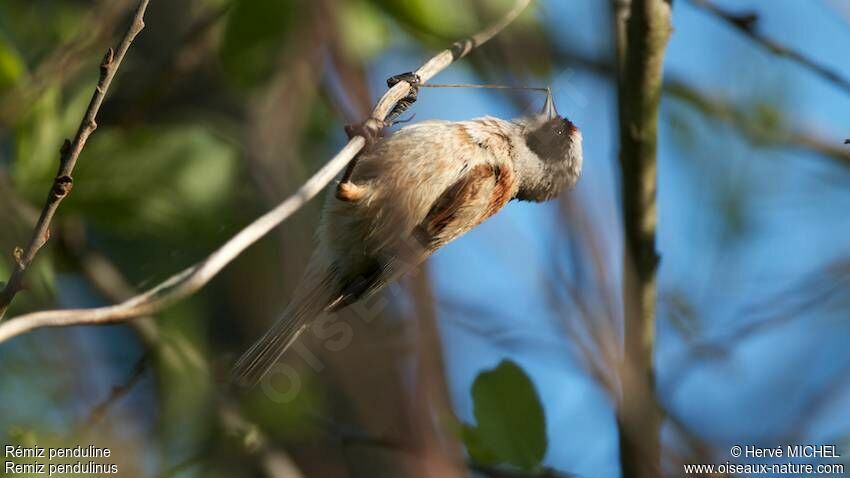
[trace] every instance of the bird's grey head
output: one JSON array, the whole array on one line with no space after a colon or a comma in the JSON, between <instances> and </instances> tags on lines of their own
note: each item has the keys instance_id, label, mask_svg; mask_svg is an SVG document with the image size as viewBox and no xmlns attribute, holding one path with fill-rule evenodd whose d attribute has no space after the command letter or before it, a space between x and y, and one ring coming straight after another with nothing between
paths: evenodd
<instances>
[{"instance_id":1,"label":"bird's grey head","mask_svg":"<svg viewBox=\"0 0 850 478\"><path fill-rule=\"evenodd\" d=\"M537 202L549 200L557 196L566 188L573 186L579 178L582 167L582 136L578 128L569 120L557 114L551 102L547 100L547 106L541 114L516 121L523 127L523 137L528 154L523 158L518 158L517 170L520 182L517 199Z\"/></svg>"}]
</instances>

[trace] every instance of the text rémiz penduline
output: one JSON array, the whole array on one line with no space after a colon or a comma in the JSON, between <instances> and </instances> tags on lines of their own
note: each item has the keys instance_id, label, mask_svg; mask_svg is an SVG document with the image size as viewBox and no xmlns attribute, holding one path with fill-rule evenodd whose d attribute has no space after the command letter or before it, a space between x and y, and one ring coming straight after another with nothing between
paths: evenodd
<instances>
[{"instance_id":1,"label":"text r\u00e9miz penduline","mask_svg":"<svg viewBox=\"0 0 850 478\"><path fill-rule=\"evenodd\" d=\"M37 446L29 447L5 445L5 457L10 458L46 458L50 460L57 458L106 458L110 457L111 453L110 449L90 445L86 447L79 446L73 447L41 447Z\"/></svg>"}]
</instances>

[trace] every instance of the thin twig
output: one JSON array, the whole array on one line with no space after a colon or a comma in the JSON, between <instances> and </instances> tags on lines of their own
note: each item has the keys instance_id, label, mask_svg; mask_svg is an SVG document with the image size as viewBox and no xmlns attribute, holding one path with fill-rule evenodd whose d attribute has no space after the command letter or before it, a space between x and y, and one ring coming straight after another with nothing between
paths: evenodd
<instances>
[{"instance_id":1,"label":"thin twig","mask_svg":"<svg viewBox=\"0 0 850 478\"><path fill-rule=\"evenodd\" d=\"M759 17L755 12L735 13L725 9L707 0L689 0L693 4L714 15L742 33L772 53L789 59L806 68L845 91L850 93L850 81L834 71L818 63L799 51L777 41L758 31L756 27Z\"/></svg>"},{"instance_id":2,"label":"thin twig","mask_svg":"<svg viewBox=\"0 0 850 478\"><path fill-rule=\"evenodd\" d=\"M30 313L11 319L0 325L0 342L29 331L40 328L87 324L106 324L124 321L137 316L153 314L196 292L247 248L264 236L315 196L331 182L366 144L365 137L355 136L326 164L291 196L242 230L202 261L172 276L148 291L117 305L86 309L55 310ZM516 19L532 0L516 0L513 8L501 19L472 37L456 43L450 48L437 54L415 72L424 82L490 39ZM372 116L363 123L363 127L377 131L396 103L407 96L412 85L402 80L386 92L373 110Z\"/></svg>"},{"instance_id":3,"label":"thin twig","mask_svg":"<svg viewBox=\"0 0 850 478\"><path fill-rule=\"evenodd\" d=\"M88 419L85 423L85 428L91 428L101 421L110 407L130 392L136 384L141 380L147 365L147 354L140 357L135 364L129 377L125 382L112 388L111 392L106 399L105 399L92 409Z\"/></svg>"},{"instance_id":4,"label":"thin twig","mask_svg":"<svg viewBox=\"0 0 850 478\"><path fill-rule=\"evenodd\" d=\"M144 27L144 16L149 0L141 0L130 26L116 50L109 48L100 65L100 77L91 100L73 141L66 139L60 151L60 162L58 171L26 250L15 248L15 266L8 282L0 293L0 320L3 317L15 295L22 289L24 277L28 267L49 238L51 221L62 200L70 193L73 185L72 174L77 160L89 137L97 127L96 118L111 83L126 53L134 39Z\"/></svg>"}]
</instances>

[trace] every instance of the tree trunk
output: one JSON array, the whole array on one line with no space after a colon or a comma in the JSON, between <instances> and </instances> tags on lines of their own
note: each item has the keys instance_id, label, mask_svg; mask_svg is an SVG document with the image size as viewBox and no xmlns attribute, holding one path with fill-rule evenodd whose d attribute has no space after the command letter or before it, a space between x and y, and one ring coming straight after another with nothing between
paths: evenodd
<instances>
[{"instance_id":1,"label":"tree trunk","mask_svg":"<svg viewBox=\"0 0 850 478\"><path fill-rule=\"evenodd\" d=\"M662 87L664 51L671 31L671 0L615 0L615 14L617 41L621 179L622 183L622 204L625 242L623 266L624 330L624 360L620 371L621 391L618 414L621 465L623 477L645 478L661 476L660 453L660 435L661 413L655 398L653 364L657 255L655 250L657 170L656 161L658 112Z\"/></svg>"}]
</instances>

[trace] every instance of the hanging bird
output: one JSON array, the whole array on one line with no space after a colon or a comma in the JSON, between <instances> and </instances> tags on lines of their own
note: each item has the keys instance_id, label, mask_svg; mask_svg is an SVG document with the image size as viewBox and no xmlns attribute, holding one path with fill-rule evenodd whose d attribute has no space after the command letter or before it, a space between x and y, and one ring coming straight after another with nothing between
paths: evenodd
<instances>
[{"instance_id":1,"label":"hanging bird","mask_svg":"<svg viewBox=\"0 0 850 478\"><path fill-rule=\"evenodd\" d=\"M353 162L336 189L327 197L318 231L318 243L304 276L283 315L240 359L234 367L233 378L240 385L251 386L260 380L312 321L322 314L337 311L376 292L409 268L420 263L436 250L480 224L513 200L541 202L554 198L578 181L582 166L582 135L570 120L558 115L550 93L542 112L510 121L492 117L485 117L464 121L424 121L403 128L387 137L372 142ZM418 87L417 78L402 77Z\"/></svg>"}]
</instances>

